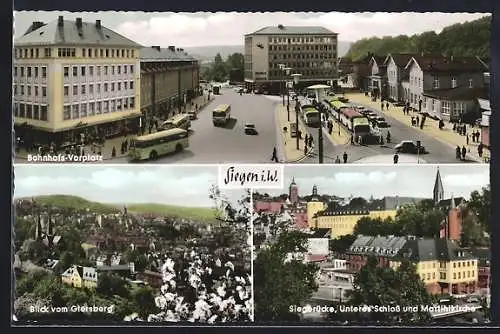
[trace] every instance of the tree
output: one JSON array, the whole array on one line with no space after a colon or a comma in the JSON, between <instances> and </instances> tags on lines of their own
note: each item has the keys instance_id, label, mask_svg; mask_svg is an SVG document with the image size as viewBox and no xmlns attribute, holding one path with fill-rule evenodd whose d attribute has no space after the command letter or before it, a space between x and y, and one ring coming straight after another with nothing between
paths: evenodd
<instances>
[{"instance_id":1,"label":"tree","mask_svg":"<svg viewBox=\"0 0 500 334\"><path fill-rule=\"evenodd\" d=\"M359 197L355 197L351 199L349 203L349 207L352 209L366 209L368 205L368 203L365 198Z\"/></svg>"},{"instance_id":2,"label":"tree","mask_svg":"<svg viewBox=\"0 0 500 334\"><path fill-rule=\"evenodd\" d=\"M468 209L474 212L477 218L480 225L489 233L491 233L491 226L489 223L489 217L490 213L491 201L490 186L482 188L481 192L477 191L473 191L467 204Z\"/></svg>"},{"instance_id":3,"label":"tree","mask_svg":"<svg viewBox=\"0 0 500 334\"><path fill-rule=\"evenodd\" d=\"M112 297L116 295L126 298L129 296L129 291L127 288L127 282L120 277L114 274L104 273L99 275L99 280L97 290L97 292L103 295L108 297Z\"/></svg>"},{"instance_id":4,"label":"tree","mask_svg":"<svg viewBox=\"0 0 500 334\"><path fill-rule=\"evenodd\" d=\"M397 234L397 229L394 221L390 218L383 220L379 218L362 217L355 226L354 230L353 235L357 236L358 235L376 236L378 235L382 236L393 235Z\"/></svg>"},{"instance_id":5,"label":"tree","mask_svg":"<svg viewBox=\"0 0 500 334\"><path fill-rule=\"evenodd\" d=\"M462 227L460 241L462 247L472 247L477 246L481 247L485 246L489 246L489 240L485 237L484 228L480 224L477 219L474 213L471 212L463 218Z\"/></svg>"},{"instance_id":6,"label":"tree","mask_svg":"<svg viewBox=\"0 0 500 334\"><path fill-rule=\"evenodd\" d=\"M139 316L146 319L149 314L157 313L158 310L155 303L154 291L149 287L141 287L137 289L132 293L132 299L135 305L134 309L138 311Z\"/></svg>"},{"instance_id":7,"label":"tree","mask_svg":"<svg viewBox=\"0 0 500 334\"><path fill-rule=\"evenodd\" d=\"M290 233L285 231L279 236L277 241L270 247L259 251L254 262L254 283L255 305L255 319L262 321L269 321L298 320L298 316L290 312L289 307L292 305L300 305L310 298L313 292L317 290L316 275L318 268L315 263L305 263L296 260L286 261L286 255L290 252L295 252L296 249L302 250L306 247L305 243L308 238L298 233Z\"/></svg>"},{"instance_id":8,"label":"tree","mask_svg":"<svg viewBox=\"0 0 500 334\"><path fill-rule=\"evenodd\" d=\"M398 235L413 235L419 237L425 237L434 238L438 236L441 228L441 223L445 218L444 212L430 204L428 201L422 201L418 203L406 205L399 209L396 216L396 224L395 228L399 232Z\"/></svg>"},{"instance_id":9,"label":"tree","mask_svg":"<svg viewBox=\"0 0 500 334\"><path fill-rule=\"evenodd\" d=\"M341 236L335 239L331 239L329 243L329 250L337 253L344 254L349 248L353 243L355 241L356 237L354 234L351 234L347 235Z\"/></svg>"}]
</instances>

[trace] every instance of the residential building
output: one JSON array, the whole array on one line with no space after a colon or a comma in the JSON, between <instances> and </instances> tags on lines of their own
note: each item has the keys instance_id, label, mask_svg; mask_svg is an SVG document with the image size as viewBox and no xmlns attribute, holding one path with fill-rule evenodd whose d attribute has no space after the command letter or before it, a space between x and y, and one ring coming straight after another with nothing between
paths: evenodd
<instances>
[{"instance_id":1,"label":"residential building","mask_svg":"<svg viewBox=\"0 0 500 334\"><path fill-rule=\"evenodd\" d=\"M410 60L414 55L412 54L401 54L395 53L393 54L389 54L384 61L385 66L386 64L387 82L387 97L397 102L406 102L408 99L408 90L403 89L402 80L408 78L408 72L406 66Z\"/></svg>"},{"instance_id":2,"label":"residential building","mask_svg":"<svg viewBox=\"0 0 500 334\"><path fill-rule=\"evenodd\" d=\"M456 121L462 117L465 113L473 109L475 100L486 93L484 86L484 74L487 70L486 66L478 57L455 57L433 56L413 56L405 67L409 75L408 94L410 106L416 110L426 113L433 117L449 121Z\"/></svg>"},{"instance_id":3,"label":"residential building","mask_svg":"<svg viewBox=\"0 0 500 334\"><path fill-rule=\"evenodd\" d=\"M46 144L79 143L82 135L92 135L106 138L122 134L125 129L136 130L138 123L140 100L139 90L140 84L140 74L138 70L140 65L139 54L140 45L103 26L100 20L93 22L83 22L80 17L74 21L64 20L63 16L59 16L58 20L48 23L34 22L25 34L14 41L13 108L16 136L21 138L29 149L35 144Z\"/></svg>"},{"instance_id":4,"label":"residential building","mask_svg":"<svg viewBox=\"0 0 500 334\"><path fill-rule=\"evenodd\" d=\"M422 202L423 198L408 197L398 196L386 196L382 198L383 202L383 208L386 210L397 210L401 207L405 205L412 204L418 204L421 200Z\"/></svg>"},{"instance_id":5,"label":"residential building","mask_svg":"<svg viewBox=\"0 0 500 334\"><path fill-rule=\"evenodd\" d=\"M141 111L143 116L147 119L154 115L163 118L167 118L177 112L181 112L185 104L190 102L195 97L200 95L199 79L200 75L200 68L198 60L187 53L183 49L172 46L165 48L158 46L146 47L140 49L141 79L141 85L140 89L141 99Z\"/></svg>"},{"instance_id":6,"label":"residential building","mask_svg":"<svg viewBox=\"0 0 500 334\"><path fill-rule=\"evenodd\" d=\"M490 137L489 131L490 129L490 124L491 110L490 101L486 99L479 99L481 98L477 99L478 105L481 112L481 121L480 125L481 129L481 133L480 142L485 146L490 149L490 141L489 143Z\"/></svg>"},{"instance_id":7,"label":"residential building","mask_svg":"<svg viewBox=\"0 0 500 334\"><path fill-rule=\"evenodd\" d=\"M95 268L73 265L62 273L61 276L62 282L76 288L88 288L92 289L97 287L98 283L98 274Z\"/></svg>"},{"instance_id":8,"label":"residential building","mask_svg":"<svg viewBox=\"0 0 500 334\"><path fill-rule=\"evenodd\" d=\"M364 236L360 235L352 244L347 254L347 268L359 271L366 263L369 256L375 256L380 266L389 267L396 270L405 258L414 264L417 272L430 294L472 294L477 290L478 274L478 260L468 251L459 247L457 243L448 239L383 236Z\"/></svg>"},{"instance_id":9,"label":"residential building","mask_svg":"<svg viewBox=\"0 0 500 334\"><path fill-rule=\"evenodd\" d=\"M483 247L479 248L473 248L469 250L474 256L478 258L478 286L479 292L486 295L490 294L491 285L492 281L491 272L491 250L488 248Z\"/></svg>"},{"instance_id":10,"label":"residential building","mask_svg":"<svg viewBox=\"0 0 500 334\"><path fill-rule=\"evenodd\" d=\"M385 57L376 55L372 55L369 64L371 70L369 78L370 82L369 90L371 91L372 96L376 98L380 98L384 99L387 95L387 65L385 62Z\"/></svg>"},{"instance_id":11,"label":"residential building","mask_svg":"<svg viewBox=\"0 0 500 334\"><path fill-rule=\"evenodd\" d=\"M310 228L320 228L323 226L314 225L314 218L318 212L324 211L326 206L324 202L321 201L318 195L318 189L316 185L314 185L312 191L312 195L311 199L307 202L307 220Z\"/></svg>"},{"instance_id":12,"label":"residential building","mask_svg":"<svg viewBox=\"0 0 500 334\"><path fill-rule=\"evenodd\" d=\"M284 70L280 69L280 63L291 69L291 74L301 74L300 81L297 88L301 89L307 86L320 83L333 85L332 81L336 81L338 75L336 66L337 56L337 34L323 27L311 26L287 26L280 25L264 27L245 36L245 81L247 88L252 89L258 88L276 93L284 91L284 81L292 81L292 76L287 76Z\"/></svg>"},{"instance_id":13,"label":"residential building","mask_svg":"<svg viewBox=\"0 0 500 334\"><path fill-rule=\"evenodd\" d=\"M352 68L352 72L351 76L354 87L358 88L364 92L368 92L371 85L370 78L371 72L370 61L372 57L371 53L363 58L357 61L353 61Z\"/></svg>"}]
</instances>

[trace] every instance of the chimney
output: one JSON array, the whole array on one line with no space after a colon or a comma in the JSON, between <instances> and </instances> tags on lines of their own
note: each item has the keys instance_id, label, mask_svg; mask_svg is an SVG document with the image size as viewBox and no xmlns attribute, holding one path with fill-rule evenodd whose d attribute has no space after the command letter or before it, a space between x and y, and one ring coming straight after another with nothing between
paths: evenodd
<instances>
[{"instance_id":1,"label":"chimney","mask_svg":"<svg viewBox=\"0 0 500 334\"><path fill-rule=\"evenodd\" d=\"M153 48L160 52L161 51L161 47L159 46L152 46L152 48Z\"/></svg>"},{"instance_id":2,"label":"chimney","mask_svg":"<svg viewBox=\"0 0 500 334\"><path fill-rule=\"evenodd\" d=\"M64 23L64 19L63 16L59 16L58 19L58 27L63 27Z\"/></svg>"},{"instance_id":3,"label":"chimney","mask_svg":"<svg viewBox=\"0 0 500 334\"><path fill-rule=\"evenodd\" d=\"M80 28L78 29L82 28L82 18L76 18L76 24L77 28Z\"/></svg>"},{"instance_id":4,"label":"chimney","mask_svg":"<svg viewBox=\"0 0 500 334\"><path fill-rule=\"evenodd\" d=\"M102 25L101 27L101 20L96 20L96 24L95 24L97 29L101 29Z\"/></svg>"},{"instance_id":5,"label":"chimney","mask_svg":"<svg viewBox=\"0 0 500 334\"><path fill-rule=\"evenodd\" d=\"M175 46L168 46L168 49L173 52L175 52Z\"/></svg>"}]
</instances>

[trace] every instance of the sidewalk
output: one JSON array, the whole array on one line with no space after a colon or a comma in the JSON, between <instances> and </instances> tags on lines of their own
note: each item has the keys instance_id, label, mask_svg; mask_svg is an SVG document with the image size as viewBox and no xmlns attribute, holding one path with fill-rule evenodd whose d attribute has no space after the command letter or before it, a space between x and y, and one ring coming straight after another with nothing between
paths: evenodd
<instances>
[{"instance_id":1,"label":"sidewalk","mask_svg":"<svg viewBox=\"0 0 500 334\"><path fill-rule=\"evenodd\" d=\"M397 107L390 105L389 110L380 110L380 100L373 102L370 97L366 97L363 93L346 93L345 95L351 103L358 103L386 114L400 122L408 126L423 132L434 138L450 145L451 149L453 149L457 146L467 146L469 158L477 162L484 163L486 157L490 158L490 153L488 149L484 148L483 158L480 158L477 152L478 143L472 143L472 140L469 141L469 145L466 145L466 138L453 131L453 124L445 122L445 126L441 131L438 127L439 121L427 117L423 129L411 126L411 116L417 116L421 117L418 112L410 112L410 115L403 115L403 107ZM469 127L469 131L478 129Z\"/></svg>"},{"instance_id":2,"label":"sidewalk","mask_svg":"<svg viewBox=\"0 0 500 334\"><path fill-rule=\"evenodd\" d=\"M130 135L107 139L104 144L100 147L103 160L109 160L126 157L128 155L128 151L121 155L121 145L123 141L132 139L137 137L137 135L131 135ZM195 106L198 105L197 113L200 113L204 107L214 100L214 96L212 94L209 101L206 94L205 94L192 100L194 106L191 106L191 103L186 104L184 112L187 113L187 112L195 110ZM84 149L84 154L96 154L99 152L99 148L93 149L92 145L87 145ZM19 153L16 155L16 159L27 160L28 153L22 148ZM112 158L112 153L113 147L115 148L116 156ZM149 134L148 130L145 134ZM152 133L156 132L154 129ZM37 152L31 152L34 154Z\"/></svg>"},{"instance_id":3,"label":"sidewalk","mask_svg":"<svg viewBox=\"0 0 500 334\"><path fill-rule=\"evenodd\" d=\"M350 144L350 140L351 134L341 125L339 123L334 117L329 116L328 119L332 121L333 123L333 130L331 135L329 135L331 139L332 142L336 145L346 145ZM328 128L323 128L326 133L328 133Z\"/></svg>"},{"instance_id":4,"label":"sidewalk","mask_svg":"<svg viewBox=\"0 0 500 334\"><path fill-rule=\"evenodd\" d=\"M306 154L304 152L304 140L303 138L299 140L299 151L296 147L296 137L291 138L290 124L295 122L296 113L295 112L294 104L290 104L290 122L288 121L287 108L280 103L279 103L275 110L277 121L277 130L280 135L279 137L283 145L283 152L285 163L290 163L299 162L312 152L313 148L309 148ZM301 119L299 117L299 124L298 128L302 135L303 136L308 133ZM283 127L287 127L287 133L283 132Z\"/></svg>"}]
</instances>

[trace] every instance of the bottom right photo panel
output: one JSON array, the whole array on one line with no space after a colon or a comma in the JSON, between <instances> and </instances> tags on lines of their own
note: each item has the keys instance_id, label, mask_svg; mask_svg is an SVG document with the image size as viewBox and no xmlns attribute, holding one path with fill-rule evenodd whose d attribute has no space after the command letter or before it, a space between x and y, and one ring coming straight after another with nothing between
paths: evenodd
<instances>
[{"instance_id":1,"label":"bottom right photo panel","mask_svg":"<svg viewBox=\"0 0 500 334\"><path fill-rule=\"evenodd\" d=\"M404 325L482 324L490 322L490 241L490 185L489 166L485 165L321 165L285 166L283 189L254 189L252 197L253 202L254 288L255 321L262 324L311 322L344 325Z\"/></svg>"}]
</instances>

